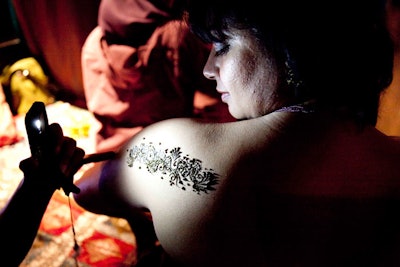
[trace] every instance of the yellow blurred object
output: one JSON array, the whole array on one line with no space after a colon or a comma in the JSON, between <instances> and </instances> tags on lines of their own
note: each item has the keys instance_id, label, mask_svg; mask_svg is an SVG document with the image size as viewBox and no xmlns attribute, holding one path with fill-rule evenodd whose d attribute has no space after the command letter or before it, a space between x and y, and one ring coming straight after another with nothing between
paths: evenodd
<instances>
[{"instance_id":1,"label":"yellow blurred object","mask_svg":"<svg viewBox=\"0 0 400 267\"><path fill-rule=\"evenodd\" d=\"M49 122L56 122L60 124L62 128L65 135L77 139L88 138L90 134L91 128L96 126L94 122L95 120L93 114L87 110L77 107L65 102L60 101L56 101L55 103L46 107L49 118Z\"/></svg>"},{"instance_id":2,"label":"yellow blurred object","mask_svg":"<svg viewBox=\"0 0 400 267\"><path fill-rule=\"evenodd\" d=\"M15 122L9 106L7 102L6 103L6 98L1 85L0 86L0 140L0 147L7 145L13 144L20 140L21 137L18 134Z\"/></svg>"},{"instance_id":3,"label":"yellow blurred object","mask_svg":"<svg viewBox=\"0 0 400 267\"><path fill-rule=\"evenodd\" d=\"M35 101L40 101L45 103L46 105L54 102L55 98L48 89L48 78L45 74L42 68L36 59L32 57L28 57L17 61L10 66L5 67L1 76L1 82L4 87L8 86L11 92L13 109L19 114L25 114Z\"/></svg>"},{"instance_id":4,"label":"yellow blurred object","mask_svg":"<svg viewBox=\"0 0 400 267\"><path fill-rule=\"evenodd\" d=\"M81 138L85 138L89 137L90 124L84 121L84 120L82 121L76 121L76 124L74 125L66 125L63 130L65 130L65 135L66 135L75 139Z\"/></svg>"}]
</instances>

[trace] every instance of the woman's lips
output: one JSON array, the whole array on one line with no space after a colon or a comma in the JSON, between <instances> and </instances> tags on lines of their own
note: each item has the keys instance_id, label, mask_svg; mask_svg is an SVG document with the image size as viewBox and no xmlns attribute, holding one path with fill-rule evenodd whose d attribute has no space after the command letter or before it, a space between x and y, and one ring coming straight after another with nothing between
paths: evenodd
<instances>
[{"instance_id":1,"label":"woman's lips","mask_svg":"<svg viewBox=\"0 0 400 267\"><path fill-rule=\"evenodd\" d=\"M227 98L229 98L230 94L227 92L217 90L219 94L220 93L221 94L221 98L222 102L226 102L225 103L227 102Z\"/></svg>"},{"instance_id":2,"label":"woman's lips","mask_svg":"<svg viewBox=\"0 0 400 267\"><path fill-rule=\"evenodd\" d=\"M228 97L229 99L229 93L225 92L223 93L221 93L221 98L222 102L225 102L226 104Z\"/></svg>"}]
</instances>

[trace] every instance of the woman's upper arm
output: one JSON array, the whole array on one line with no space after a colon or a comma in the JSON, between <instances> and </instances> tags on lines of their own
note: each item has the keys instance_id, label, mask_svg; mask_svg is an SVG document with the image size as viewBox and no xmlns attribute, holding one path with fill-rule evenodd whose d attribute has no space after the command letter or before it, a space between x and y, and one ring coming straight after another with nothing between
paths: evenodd
<instances>
[{"instance_id":1,"label":"woman's upper arm","mask_svg":"<svg viewBox=\"0 0 400 267\"><path fill-rule=\"evenodd\" d=\"M193 130L193 126L188 120L170 120L146 128L130 139L120 151L117 158L104 164L98 174L92 178L96 184L98 193L104 198L115 199L132 208L160 209L165 206L169 199L172 208L181 201L174 201L183 197L186 203L190 203L193 198L197 199L196 195L211 194L220 176L213 172L213 167L200 151L201 135L198 130ZM197 173L207 178L201 180L191 177ZM196 144L192 144L194 139L189 137L196 133Z\"/></svg>"}]
</instances>

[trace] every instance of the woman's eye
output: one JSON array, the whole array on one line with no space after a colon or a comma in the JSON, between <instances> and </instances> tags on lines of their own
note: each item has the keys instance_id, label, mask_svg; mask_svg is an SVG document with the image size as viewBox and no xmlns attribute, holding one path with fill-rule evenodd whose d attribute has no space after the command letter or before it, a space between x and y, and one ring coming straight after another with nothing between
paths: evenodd
<instances>
[{"instance_id":1,"label":"woman's eye","mask_svg":"<svg viewBox=\"0 0 400 267\"><path fill-rule=\"evenodd\" d=\"M230 46L228 44L224 43L214 43L215 56L220 56L227 53L229 50Z\"/></svg>"}]
</instances>

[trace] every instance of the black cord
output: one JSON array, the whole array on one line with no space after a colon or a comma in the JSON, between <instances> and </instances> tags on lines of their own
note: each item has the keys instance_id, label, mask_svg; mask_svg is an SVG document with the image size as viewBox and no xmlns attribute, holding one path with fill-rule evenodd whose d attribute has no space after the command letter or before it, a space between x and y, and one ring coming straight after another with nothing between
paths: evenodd
<instances>
[{"instance_id":1,"label":"black cord","mask_svg":"<svg viewBox=\"0 0 400 267\"><path fill-rule=\"evenodd\" d=\"M73 248L75 252L74 253L73 257L75 261L77 267L79 267L79 265L77 257L79 256L80 252L80 247L77 242L76 238L76 234L74 224L72 211L71 200L69 195L67 195L68 199L69 206L70 212L71 223L72 233L73 231L74 246Z\"/></svg>"}]
</instances>

